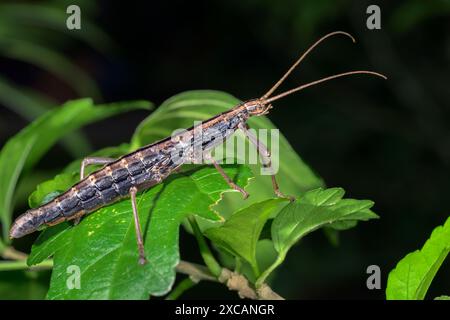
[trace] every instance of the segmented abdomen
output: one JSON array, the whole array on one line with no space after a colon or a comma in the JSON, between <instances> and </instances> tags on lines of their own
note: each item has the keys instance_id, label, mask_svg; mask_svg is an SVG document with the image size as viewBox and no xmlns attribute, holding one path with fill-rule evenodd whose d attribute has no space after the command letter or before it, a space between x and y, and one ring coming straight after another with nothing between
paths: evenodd
<instances>
[{"instance_id":1,"label":"segmented abdomen","mask_svg":"<svg viewBox=\"0 0 450 320\"><path fill-rule=\"evenodd\" d=\"M35 231L42 225L54 225L64 221L74 219L129 195L130 188L134 186L139 189L148 188L158 183L174 169L175 165L171 160L170 154L160 151L155 153L150 147L128 155L108 165L79 182L66 192L41 207L29 210L17 218L10 231L10 237L17 238Z\"/></svg>"},{"instance_id":2,"label":"segmented abdomen","mask_svg":"<svg viewBox=\"0 0 450 320\"><path fill-rule=\"evenodd\" d=\"M136 186L138 189L147 188L161 181L164 174L161 170L162 167L170 170L170 155L159 153L142 154L134 153L120 159L106 166L102 169L92 174L77 184L64 194L56 198L48 205L55 208L49 210L44 216L47 224L59 219L70 220L77 216L91 212L105 205L109 204L129 195L131 187Z\"/></svg>"}]
</instances>

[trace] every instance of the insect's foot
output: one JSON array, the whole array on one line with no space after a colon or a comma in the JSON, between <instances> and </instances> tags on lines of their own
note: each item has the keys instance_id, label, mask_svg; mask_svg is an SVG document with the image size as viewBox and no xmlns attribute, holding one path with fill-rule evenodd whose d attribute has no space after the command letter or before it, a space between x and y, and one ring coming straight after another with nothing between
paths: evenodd
<instances>
[{"instance_id":1,"label":"insect's foot","mask_svg":"<svg viewBox=\"0 0 450 320\"><path fill-rule=\"evenodd\" d=\"M293 196L289 195L288 194L287 199L289 199L290 202L293 202L297 199Z\"/></svg>"},{"instance_id":2,"label":"insect's foot","mask_svg":"<svg viewBox=\"0 0 450 320\"><path fill-rule=\"evenodd\" d=\"M290 195L286 195L281 192L277 190L275 192L277 196L281 198L285 198L289 200L291 202L295 201L296 199L295 197Z\"/></svg>"},{"instance_id":3,"label":"insect's foot","mask_svg":"<svg viewBox=\"0 0 450 320\"><path fill-rule=\"evenodd\" d=\"M143 266L144 265L148 262L146 258L141 256L140 258L139 256L139 264Z\"/></svg>"},{"instance_id":4,"label":"insect's foot","mask_svg":"<svg viewBox=\"0 0 450 320\"><path fill-rule=\"evenodd\" d=\"M77 217L77 218L73 220L73 225L75 226L79 224L81 220L81 217Z\"/></svg>"},{"instance_id":5,"label":"insect's foot","mask_svg":"<svg viewBox=\"0 0 450 320\"><path fill-rule=\"evenodd\" d=\"M247 192L242 188L237 185L233 184L234 185L231 185L235 190L240 192L242 195L244 200L248 198L249 197L249 193Z\"/></svg>"},{"instance_id":6,"label":"insect's foot","mask_svg":"<svg viewBox=\"0 0 450 320\"><path fill-rule=\"evenodd\" d=\"M238 191L242 194L244 200L248 198L249 197L249 193L244 190L240 188Z\"/></svg>"}]
</instances>

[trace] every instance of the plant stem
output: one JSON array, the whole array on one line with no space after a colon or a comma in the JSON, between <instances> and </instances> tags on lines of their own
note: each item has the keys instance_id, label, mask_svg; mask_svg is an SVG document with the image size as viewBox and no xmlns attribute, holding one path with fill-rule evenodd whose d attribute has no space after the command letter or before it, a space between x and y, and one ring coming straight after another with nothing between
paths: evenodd
<instances>
[{"instance_id":1,"label":"plant stem","mask_svg":"<svg viewBox=\"0 0 450 320\"><path fill-rule=\"evenodd\" d=\"M251 265L253 273L254 273L255 277L259 277L260 275L260 271L258 266L257 263L252 263Z\"/></svg>"},{"instance_id":2,"label":"plant stem","mask_svg":"<svg viewBox=\"0 0 450 320\"><path fill-rule=\"evenodd\" d=\"M235 268L234 272L239 273L241 273L242 263L241 259L238 257L236 257L235 260Z\"/></svg>"},{"instance_id":3,"label":"plant stem","mask_svg":"<svg viewBox=\"0 0 450 320\"><path fill-rule=\"evenodd\" d=\"M277 258L272 265L265 270L264 271L257 279L255 283L255 287L258 288L260 288L264 283L267 277L284 261L285 255L285 254L280 252Z\"/></svg>"},{"instance_id":4,"label":"plant stem","mask_svg":"<svg viewBox=\"0 0 450 320\"><path fill-rule=\"evenodd\" d=\"M5 259L14 260L26 260L28 256L24 253L17 250L12 247L8 246L10 247L4 247L0 252L0 256Z\"/></svg>"},{"instance_id":5,"label":"plant stem","mask_svg":"<svg viewBox=\"0 0 450 320\"><path fill-rule=\"evenodd\" d=\"M165 299L166 300L175 300L179 298L183 293L192 287L196 285L196 282L192 281L189 277L180 282Z\"/></svg>"},{"instance_id":6,"label":"plant stem","mask_svg":"<svg viewBox=\"0 0 450 320\"><path fill-rule=\"evenodd\" d=\"M194 282L197 282L203 280L214 281L218 281L218 279L212 275L207 267L193 263L188 262L184 261L181 260L176 267L176 271L180 273L182 273L189 276Z\"/></svg>"},{"instance_id":7,"label":"plant stem","mask_svg":"<svg viewBox=\"0 0 450 320\"><path fill-rule=\"evenodd\" d=\"M46 260L39 264L34 266L28 266L25 260L11 261L4 261L0 262L0 271L4 271L25 270L34 270L47 269L51 269L53 266L53 260L48 259L50 260Z\"/></svg>"},{"instance_id":8,"label":"plant stem","mask_svg":"<svg viewBox=\"0 0 450 320\"><path fill-rule=\"evenodd\" d=\"M206 265L212 274L217 278L221 275L222 269L220 265L214 257L208 246L202 233L194 216L189 216L188 219L193 230L195 236L197 240L200 250L201 255Z\"/></svg>"}]
</instances>

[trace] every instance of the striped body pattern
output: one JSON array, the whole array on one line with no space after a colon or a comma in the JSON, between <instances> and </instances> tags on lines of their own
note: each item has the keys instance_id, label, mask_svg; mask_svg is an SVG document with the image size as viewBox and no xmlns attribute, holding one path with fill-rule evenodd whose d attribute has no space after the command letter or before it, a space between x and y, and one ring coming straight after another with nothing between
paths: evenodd
<instances>
[{"instance_id":1,"label":"striped body pattern","mask_svg":"<svg viewBox=\"0 0 450 320\"><path fill-rule=\"evenodd\" d=\"M193 161L197 158L195 150L199 150L202 156L204 152L213 148L221 143L237 130L239 124L246 122L250 115L244 102L230 110L208 120L179 134L154 143L122 157L115 161L108 164L79 182L70 189L44 205L40 207L29 210L17 218L12 227L10 233L10 238L18 238L35 231L44 225L48 226L75 219L128 196L132 187L143 190L159 183L185 162ZM201 131L201 139L194 139L197 131ZM174 156L174 154L178 155L175 162Z\"/></svg>"}]
</instances>

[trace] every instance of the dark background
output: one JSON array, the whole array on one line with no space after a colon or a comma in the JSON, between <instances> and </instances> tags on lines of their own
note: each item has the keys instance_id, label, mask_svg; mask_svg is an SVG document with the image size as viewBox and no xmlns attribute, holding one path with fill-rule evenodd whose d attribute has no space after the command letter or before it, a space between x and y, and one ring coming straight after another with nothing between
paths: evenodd
<instances>
[{"instance_id":1,"label":"dark background","mask_svg":"<svg viewBox=\"0 0 450 320\"><path fill-rule=\"evenodd\" d=\"M312 88L277 102L269 117L279 128L302 158L331 186L342 186L350 197L375 200L374 210L382 219L361 224L341 234L340 247L333 247L321 232L313 233L291 252L273 281L273 288L288 299L341 299L354 298L383 299L388 273L404 255L421 247L433 229L444 222L450 211L448 196L450 153L449 114L450 6L447 1L328 1L322 0L288 1L255 0L245 1L70 1L80 5L82 13L82 28L86 28L85 19L103 30L112 40L108 50L100 52L69 34L53 36L54 29L44 34L64 55L93 78L101 93L96 102L109 102L133 99L148 99L157 105L173 95L190 89L214 89L228 92L243 100L260 96L273 84L303 50L324 34L338 29L352 33L358 40L356 46L344 38L336 37L317 48L282 87L287 88L338 72L360 69L374 70L386 74L390 79L386 81L363 76L338 80ZM55 105L81 95L45 69L7 57L0 57L0 74L18 85L35 90L51 98ZM143 110L107 120L84 129L93 150L129 140L136 126L147 114ZM0 145L29 122L12 108L0 107ZM56 172L74 158L58 145L37 166L43 177ZM202 298L237 297L219 285L202 283L185 294L186 298ZM450 293L450 267L447 261L440 270L427 297ZM379 265L382 272L382 291L366 289L366 267L373 264ZM381 6L382 30L368 30L366 9L370 3ZM193 238L183 233L181 237L181 255L183 259L200 261ZM30 3L66 8L66 1L24 1ZM27 251L29 243L18 243Z\"/></svg>"}]
</instances>

